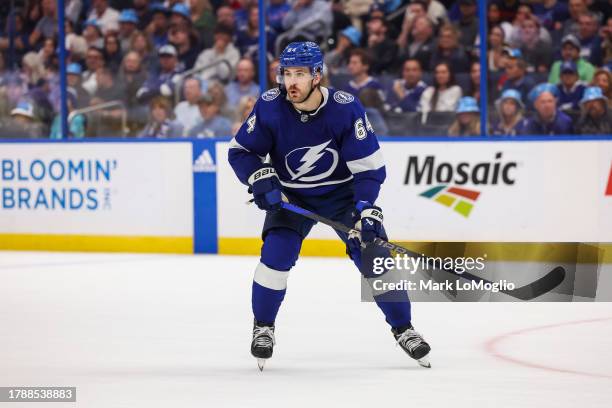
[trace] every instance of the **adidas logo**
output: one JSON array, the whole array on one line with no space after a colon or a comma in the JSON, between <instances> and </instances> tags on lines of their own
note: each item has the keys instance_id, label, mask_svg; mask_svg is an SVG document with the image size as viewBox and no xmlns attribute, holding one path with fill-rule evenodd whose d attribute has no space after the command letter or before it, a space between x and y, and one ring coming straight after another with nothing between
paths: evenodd
<instances>
[{"instance_id":1,"label":"adidas logo","mask_svg":"<svg viewBox=\"0 0 612 408\"><path fill-rule=\"evenodd\" d=\"M480 194L478 191L455 187L450 187L446 185L440 185L427 190L421 193L420 196L430 199L452 209L457 213L467 218L470 214L474 206L475 201L477 200Z\"/></svg>"},{"instance_id":2,"label":"adidas logo","mask_svg":"<svg viewBox=\"0 0 612 408\"><path fill-rule=\"evenodd\" d=\"M193 165L193 172L197 173L206 172L216 172L216 166L212 157L208 149L204 149L197 159L195 161Z\"/></svg>"}]
</instances>

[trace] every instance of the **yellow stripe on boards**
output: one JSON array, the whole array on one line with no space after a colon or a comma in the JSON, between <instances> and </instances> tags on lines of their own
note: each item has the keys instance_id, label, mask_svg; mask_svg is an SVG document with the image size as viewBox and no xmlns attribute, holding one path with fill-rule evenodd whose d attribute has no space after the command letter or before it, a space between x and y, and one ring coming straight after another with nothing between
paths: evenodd
<instances>
[{"instance_id":1,"label":"yellow stripe on boards","mask_svg":"<svg viewBox=\"0 0 612 408\"><path fill-rule=\"evenodd\" d=\"M188 254L193 253L193 237L120 236L74 235L40 234L0 234L0 249L7 250L29 250L62 251L109 252L165 253Z\"/></svg>"},{"instance_id":2,"label":"yellow stripe on boards","mask_svg":"<svg viewBox=\"0 0 612 408\"><path fill-rule=\"evenodd\" d=\"M260 255L262 243L261 238L218 238L218 253L226 255ZM326 256L337 257L346 255L345 249L345 245L339 240L311 239L306 239L303 243L300 255L307 256Z\"/></svg>"},{"instance_id":3,"label":"yellow stripe on boards","mask_svg":"<svg viewBox=\"0 0 612 408\"><path fill-rule=\"evenodd\" d=\"M451 257L480 257L485 255L488 261L546 262L565 263L612 263L612 243L523 243L501 242L401 242L397 243L417 253L428 256ZM219 254L236 255L259 255L262 243L260 238L231 238L223 237L218 240ZM346 256L344 244L340 240L306 239L302 245L301 255L308 256Z\"/></svg>"}]
</instances>

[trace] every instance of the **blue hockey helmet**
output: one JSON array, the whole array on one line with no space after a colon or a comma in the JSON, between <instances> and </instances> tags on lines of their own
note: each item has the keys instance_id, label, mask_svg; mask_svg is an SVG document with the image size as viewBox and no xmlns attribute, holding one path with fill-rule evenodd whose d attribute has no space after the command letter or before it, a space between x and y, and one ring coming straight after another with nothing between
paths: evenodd
<instances>
[{"instance_id":1,"label":"blue hockey helmet","mask_svg":"<svg viewBox=\"0 0 612 408\"><path fill-rule=\"evenodd\" d=\"M308 67L313 77L318 71L321 75L323 71L323 55L318 45L313 42L292 42L284 49L279 58L280 62L280 73L282 74L284 68L293 67Z\"/></svg>"}]
</instances>

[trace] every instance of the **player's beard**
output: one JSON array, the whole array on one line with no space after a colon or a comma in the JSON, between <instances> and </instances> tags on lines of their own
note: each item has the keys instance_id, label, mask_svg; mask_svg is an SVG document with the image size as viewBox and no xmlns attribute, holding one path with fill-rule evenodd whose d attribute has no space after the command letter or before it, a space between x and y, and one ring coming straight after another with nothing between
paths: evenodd
<instances>
[{"instance_id":1,"label":"player's beard","mask_svg":"<svg viewBox=\"0 0 612 408\"><path fill-rule=\"evenodd\" d=\"M308 91L302 92L297 85L295 85L288 89L287 94L291 103L295 104L300 104L305 102L312 94L315 88L312 84L311 80ZM296 92L295 97L291 95L294 91Z\"/></svg>"}]
</instances>

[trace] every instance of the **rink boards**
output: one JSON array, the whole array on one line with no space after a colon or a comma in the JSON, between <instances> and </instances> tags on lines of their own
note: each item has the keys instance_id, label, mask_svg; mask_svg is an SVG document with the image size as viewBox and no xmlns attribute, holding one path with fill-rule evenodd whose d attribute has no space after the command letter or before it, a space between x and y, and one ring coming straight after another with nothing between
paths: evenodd
<instances>
[{"instance_id":1,"label":"rink boards","mask_svg":"<svg viewBox=\"0 0 612 408\"><path fill-rule=\"evenodd\" d=\"M257 254L261 246L260 233L264 215L256 208L244 204L250 198L244 186L238 183L226 159L229 143L221 140L133 141L102 140L96 141L58 143L52 142L2 143L0 157L0 248L8 249L79 250L192 253ZM388 233L395 241L411 241L414 248L431 249L434 241L437 250L461 247L466 251L504 253L506 257L532 258L568 256L588 256L578 243L596 243L604 250L612 240L612 140L503 140L495 141L386 138L380 143L388 174L378 203L383 209ZM343 255L344 249L331 230L316 225L302 250L305 255ZM315 175L327 171L330 161L323 158L310 173ZM605 258L610 261L610 251L604 251Z\"/></svg>"}]
</instances>

